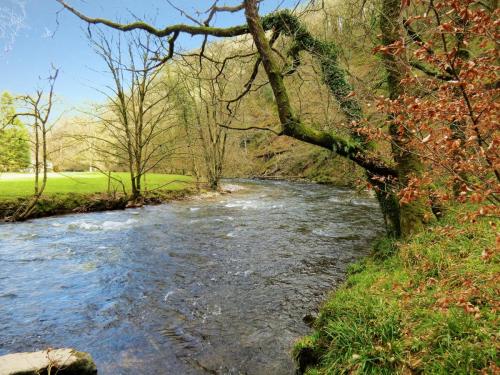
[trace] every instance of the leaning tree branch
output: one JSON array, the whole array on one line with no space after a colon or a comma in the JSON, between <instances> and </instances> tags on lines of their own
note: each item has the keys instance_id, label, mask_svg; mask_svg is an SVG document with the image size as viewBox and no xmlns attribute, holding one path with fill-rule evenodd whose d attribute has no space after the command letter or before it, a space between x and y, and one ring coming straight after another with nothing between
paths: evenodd
<instances>
[{"instance_id":1,"label":"leaning tree branch","mask_svg":"<svg viewBox=\"0 0 500 375\"><path fill-rule=\"evenodd\" d=\"M217 37L233 37L243 35L248 33L248 28L246 25L242 25L224 28L205 26L196 26L185 24L176 24L160 29L142 21L138 21L125 24L114 22L110 20L102 18L95 18L89 17L72 7L64 0L55 0L58 2L66 9L88 24L99 25L104 25L117 30L124 31L142 30L158 37L164 37L169 36L177 32L183 32L194 36L197 35L209 35Z\"/></svg>"},{"instance_id":2,"label":"leaning tree branch","mask_svg":"<svg viewBox=\"0 0 500 375\"><path fill-rule=\"evenodd\" d=\"M269 131L273 133L278 136L284 135L282 131L279 132L270 128L264 127L253 126L247 127L233 127L226 125L222 124L218 124L219 127L225 128L227 129L241 131L254 130Z\"/></svg>"}]
</instances>

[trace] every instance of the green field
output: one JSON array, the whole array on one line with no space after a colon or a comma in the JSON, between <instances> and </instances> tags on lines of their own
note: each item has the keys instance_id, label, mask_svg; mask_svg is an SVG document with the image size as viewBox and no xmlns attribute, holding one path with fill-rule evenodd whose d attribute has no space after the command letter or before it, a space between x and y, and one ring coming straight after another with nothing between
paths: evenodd
<instances>
[{"instance_id":1,"label":"green field","mask_svg":"<svg viewBox=\"0 0 500 375\"><path fill-rule=\"evenodd\" d=\"M85 194L100 193L106 193L108 185L108 177L101 173L81 172L70 172L66 173L50 173L44 195L55 195L71 193ZM29 196L33 194L33 183L34 179L33 175L17 173L5 173L0 175L0 198L13 198ZM180 190L187 187L192 180L190 176L160 174L148 174L143 184L147 190L159 189L168 190ZM120 172L112 173L112 177L123 182L127 193L129 193L131 184L128 173ZM120 183L115 180L111 180L111 192L115 191L122 192L123 190Z\"/></svg>"}]
</instances>

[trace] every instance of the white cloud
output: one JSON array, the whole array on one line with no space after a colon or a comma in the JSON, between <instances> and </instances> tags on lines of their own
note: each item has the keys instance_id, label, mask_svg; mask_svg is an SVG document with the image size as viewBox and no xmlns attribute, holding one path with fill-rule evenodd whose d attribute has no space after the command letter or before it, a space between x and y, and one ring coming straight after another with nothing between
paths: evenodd
<instances>
[{"instance_id":1,"label":"white cloud","mask_svg":"<svg viewBox=\"0 0 500 375\"><path fill-rule=\"evenodd\" d=\"M0 6L0 46L5 53L11 50L14 44L16 38L20 30L25 27L26 9L26 0L3 0Z\"/></svg>"},{"instance_id":2,"label":"white cloud","mask_svg":"<svg viewBox=\"0 0 500 375\"><path fill-rule=\"evenodd\" d=\"M54 36L54 32L52 31L47 27L45 27L44 30L43 34L40 36L44 39L52 38Z\"/></svg>"}]
</instances>

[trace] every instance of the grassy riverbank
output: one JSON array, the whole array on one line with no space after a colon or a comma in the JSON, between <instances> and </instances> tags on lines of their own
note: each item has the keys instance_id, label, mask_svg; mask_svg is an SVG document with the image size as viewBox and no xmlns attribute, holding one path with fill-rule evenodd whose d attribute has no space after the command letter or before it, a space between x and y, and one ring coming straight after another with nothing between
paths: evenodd
<instances>
[{"instance_id":1,"label":"grassy riverbank","mask_svg":"<svg viewBox=\"0 0 500 375\"><path fill-rule=\"evenodd\" d=\"M72 193L85 194L108 193L108 176L102 173L78 172L68 172L66 173L50 173L44 193L46 196ZM33 194L33 186L34 176L30 174L12 173L0 174L0 200L13 198L26 197ZM147 174L146 179L145 186L147 190L163 189L168 190L180 190L186 187L192 180L189 176L162 174ZM129 193L131 183L128 173L116 172L111 175L109 190L110 193L114 192L123 193L123 189Z\"/></svg>"},{"instance_id":2,"label":"grassy riverbank","mask_svg":"<svg viewBox=\"0 0 500 375\"><path fill-rule=\"evenodd\" d=\"M31 217L41 217L74 212L82 212L99 211L125 208L128 203L127 195L130 191L130 182L127 173L112 173L112 179L108 180L108 176L100 173L51 173L48 179L47 185L43 195L37 203L36 207ZM33 193L33 175L23 174L2 174L0 178L0 219L10 217L21 207L29 201ZM192 189L192 178L188 176L160 174L147 174L144 193L145 203L158 203L174 199L179 199L191 193Z\"/></svg>"},{"instance_id":3,"label":"grassy riverbank","mask_svg":"<svg viewBox=\"0 0 500 375\"><path fill-rule=\"evenodd\" d=\"M371 257L352 266L344 286L332 294L323 305L314 325L314 333L298 342L293 350L295 357L307 374L339 374L343 373L376 374L406 373L445 374L498 373L500 363L498 357L498 285L500 269L494 229L486 219L474 224L461 222L456 214L449 214L439 224L402 243L384 240L377 244Z\"/></svg>"}]
</instances>

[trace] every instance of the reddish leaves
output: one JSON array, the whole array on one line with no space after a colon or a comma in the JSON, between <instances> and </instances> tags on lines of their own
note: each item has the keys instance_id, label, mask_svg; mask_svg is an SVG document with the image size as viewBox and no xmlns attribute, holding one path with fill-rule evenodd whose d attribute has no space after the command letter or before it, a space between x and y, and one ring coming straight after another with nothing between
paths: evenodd
<instances>
[{"instance_id":1,"label":"reddish leaves","mask_svg":"<svg viewBox=\"0 0 500 375\"><path fill-rule=\"evenodd\" d=\"M425 5L429 12L410 16L405 24L413 33L391 45L377 48L376 52L393 54L397 59L404 56L412 63L408 65L408 74L402 81L406 92L395 100L381 100L379 104L380 109L391 115L391 122L400 134L405 137L399 147L404 147L405 151L420 155L426 166L421 176L410 178L409 183L400 192L401 203L407 203L432 191L432 196L444 199L451 198L459 202L470 202L481 206L475 216L500 216L499 204L500 182L500 129L498 121L500 110L500 97L497 41L500 11L488 12L475 0L442 0ZM401 5L407 8L411 2L403 0Z\"/></svg>"}]
</instances>

